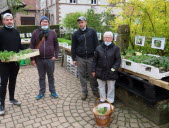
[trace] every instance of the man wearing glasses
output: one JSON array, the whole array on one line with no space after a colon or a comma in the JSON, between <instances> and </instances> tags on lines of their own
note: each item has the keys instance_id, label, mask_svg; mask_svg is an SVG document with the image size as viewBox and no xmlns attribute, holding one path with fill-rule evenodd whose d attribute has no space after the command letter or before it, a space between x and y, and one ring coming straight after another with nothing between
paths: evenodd
<instances>
[{"instance_id":1,"label":"man wearing glasses","mask_svg":"<svg viewBox=\"0 0 169 128\"><path fill-rule=\"evenodd\" d=\"M55 61L58 56L59 48L56 32L50 29L49 28L49 18L45 16L42 16L40 20L40 28L35 30L32 35L30 48L33 49L39 49L40 53L40 55L35 58L31 58L31 62L33 66L37 65L37 68L39 76L39 86L40 88L39 93L36 97L37 100L39 100L44 97L46 90L46 85L45 81L46 75L47 73L49 86L49 90L51 93L51 97L54 98L58 98L58 96L55 89L54 82L54 73Z\"/></svg>"}]
</instances>

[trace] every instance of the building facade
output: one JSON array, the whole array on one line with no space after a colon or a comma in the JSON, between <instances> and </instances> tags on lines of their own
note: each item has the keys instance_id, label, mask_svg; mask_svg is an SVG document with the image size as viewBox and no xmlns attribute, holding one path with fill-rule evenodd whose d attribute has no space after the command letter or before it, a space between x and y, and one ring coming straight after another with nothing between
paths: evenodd
<instances>
[{"instance_id":1,"label":"building facade","mask_svg":"<svg viewBox=\"0 0 169 128\"><path fill-rule=\"evenodd\" d=\"M39 0L41 1L39 7L41 11L40 16L45 15L49 17L50 19L50 24L60 24L65 16L68 14L76 12L85 12L89 9L94 9L96 13L100 13L105 11L106 10L105 6L109 6L113 7L105 0ZM113 9L112 14L113 15L117 15L120 10L121 9Z\"/></svg>"},{"instance_id":2,"label":"building facade","mask_svg":"<svg viewBox=\"0 0 169 128\"><path fill-rule=\"evenodd\" d=\"M36 13L36 0L21 0L26 6L24 8L22 12L17 12L16 15L16 19L15 17L17 27L19 25L35 25Z\"/></svg>"},{"instance_id":3,"label":"building facade","mask_svg":"<svg viewBox=\"0 0 169 128\"><path fill-rule=\"evenodd\" d=\"M23 10L24 11L18 12L15 14L15 25L35 25L36 17L36 0L21 0L21 2L19 6L24 7ZM12 13L7 3L7 0L0 0L1 3L0 8L0 14L2 15L7 12L10 13ZM2 22L0 22L0 25L2 25ZM2 20L1 18L0 20Z\"/></svg>"}]
</instances>

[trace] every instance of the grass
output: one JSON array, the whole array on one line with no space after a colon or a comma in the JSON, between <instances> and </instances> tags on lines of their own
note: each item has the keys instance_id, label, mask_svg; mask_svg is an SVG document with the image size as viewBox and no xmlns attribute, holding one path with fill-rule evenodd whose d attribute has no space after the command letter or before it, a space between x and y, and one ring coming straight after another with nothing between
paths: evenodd
<instances>
[{"instance_id":1,"label":"grass","mask_svg":"<svg viewBox=\"0 0 169 128\"><path fill-rule=\"evenodd\" d=\"M60 43L64 43L65 42L69 44L67 45L71 45L71 40L69 40L62 38L58 38L58 42Z\"/></svg>"}]
</instances>

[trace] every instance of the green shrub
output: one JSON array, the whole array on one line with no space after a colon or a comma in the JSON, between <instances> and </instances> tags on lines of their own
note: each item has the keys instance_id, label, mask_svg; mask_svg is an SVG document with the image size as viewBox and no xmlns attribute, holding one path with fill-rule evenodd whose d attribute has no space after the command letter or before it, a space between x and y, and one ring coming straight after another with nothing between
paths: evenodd
<instances>
[{"instance_id":1,"label":"green shrub","mask_svg":"<svg viewBox=\"0 0 169 128\"><path fill-rule=\"evenodd\" d=\"M71 40L72 34L73 33L66 33L64 37L66 39Z\"/></svg>"},{"instance_id":2,"label":"green shrub","mask_svg":"<svg viewBox=\"0 0 169 128\"><path fill-rule=\"evenodd\" d=\"M32 33L34 30L39 28L39 26L35 25L19 25L21 26L16 26L16 29L21 33ZM54 29L57 34L58 37L60 37L59 26L60 25L52 25L51 24L50 29ZM1 29L3 26L0 26Z\"/></svg>"},{"instance_id":3,"label":"green shrub","mask_svg":"<svg viewBox=\"0 0 169 128\"><path fill-rule=\"evenodd\" d=\"M38 26L36 25L20 25L22 26L17 26L16 29L21 33L31 33L36 29L38 29Z\"/></svg>"},{"instance_id":4,"label":"green shrub","mask_svg":"<svg viewBox=\"0 0 169 128\"><path fill-rule=\"evenodd\" d=\"M57 37L60 37L59 25L50 25L50 29L54 29L57 34Z\"/></svg>"},{"instance_id":5,"label":"green shrub","mask_svg":"<svg viewBox=\"0 0 169 128\"><path fill-rule=\"evenodd\" d=\"M64 43L65 42L69 44L67 45L71 45L71 40L69 40L62 38L58 38L58 42L60 43Z\"/></svg>"}]
</instances>

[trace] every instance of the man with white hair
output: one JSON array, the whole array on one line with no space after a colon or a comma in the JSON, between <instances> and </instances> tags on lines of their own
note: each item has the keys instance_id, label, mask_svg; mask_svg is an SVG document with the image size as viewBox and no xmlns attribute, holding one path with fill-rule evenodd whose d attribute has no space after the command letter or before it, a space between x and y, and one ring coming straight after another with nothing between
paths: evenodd
<instances>
[{"instance_id":1,"label":"man with white hair","mask_svg":"<svg viewBox=\"0 0 169 128\"><path fill-rule=\"evenodd\" d=\"M104 42L96 48L95 55L94 54L93 68L92 75L97 78L97 81L99 85L100 99L101 97L100 101L103 102L104 102L106 98L112 104L114 104L115 90L115 82L118 77L117 71L120 66L121 60L120 52L120 48L117 46L112 42L113 38L113 33L109 31L108 31L104 33ZM106 83L108 87L107 94L106 93Z\"/></svg>"},{"instance_id":2,"label":"man with white hair","mask_svg":"<svg viewBox=\"0 0 169 128\"><path fill-rule=\"evenodd\" d=\"M6 91L8 80L9 82L8 86L9 94L9 103L15 105L21 105L21 102L18 101L14 98L15 90L17 76L19 69L19 63L17 62L4 62L0 60L0 116L4 115L5 113L5 103ZM21 41L19 32L15 29L14 28L14 20L12 14L8 13L5 13L3 16L3 22L4 26L1 30L0 28L0 51L2 51L2 52L6 50L7 51L19 52L19 50L23 50L25 48L21 45Z\"/></svg>"}]
</instances>

